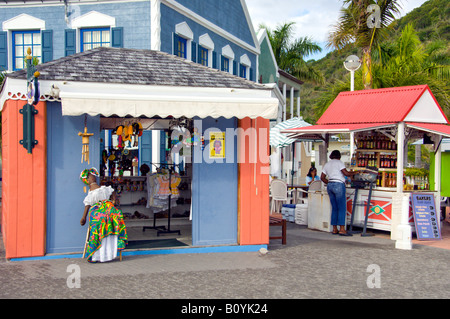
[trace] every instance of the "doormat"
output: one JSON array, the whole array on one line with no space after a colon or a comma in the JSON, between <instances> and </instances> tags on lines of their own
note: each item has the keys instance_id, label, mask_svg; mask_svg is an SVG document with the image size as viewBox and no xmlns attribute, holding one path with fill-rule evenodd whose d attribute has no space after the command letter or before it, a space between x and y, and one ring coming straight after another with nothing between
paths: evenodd
<instances>
[{"instance_id":1,"label":"doormat","mask_svg":"<svg viewBox=\"0 0 450 319\"><path fill-rule=\"evenodd\" d=\"M172 239L165 239L149 240L145 240L129 241L126 247L126 250L131 249L145 249L158 248L171 247L184 246L188 246L188 245L174 238Z\"/></svg>"}]
</instances>

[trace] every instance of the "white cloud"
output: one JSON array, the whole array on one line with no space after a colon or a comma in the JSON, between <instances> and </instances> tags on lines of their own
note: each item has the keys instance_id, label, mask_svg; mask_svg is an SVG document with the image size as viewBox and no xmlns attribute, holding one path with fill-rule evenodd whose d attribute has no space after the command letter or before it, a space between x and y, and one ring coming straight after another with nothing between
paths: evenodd
<instances>
[{"instance_id":1,"label":"white cloud","mask_svg":"<svg viewBox=\"0 0 450 319\"><path fill-rule=\"evenodd\" d=\"M324 48L329 33L332 29L332 25L338 21L339 11L342 6L342 1L338 0L316 0L312 1L308 0L246 0L249 13L256 31L261 23L263 23L274 30L278 25L293 21L295 23L295 38L308 36L318 43ZM399 0L403 15L415 8L420 6L427 0ZM313 58L319 58L326 55L324 50L321 55Z\"/></svg>"},{"instance_id":2,"label":"white cloud","mask_svg":"<svg viewBox=\"0 0 450 319\"><path fill-rule=\"evenodd\" d=\"M263 23L273 29L278 25L293 21L296 22L295 29L295 37L301 37L308 36L319 42L325 41L327 33L331 24L335 23L337 20L341 3L336 0L316 0L312 2L308 0L299 0L295 1L289 0L280 0L276 1L270 0L246 0L250 15L255 28L258 29L259 24Z\"/></svg>"}]
</instances>

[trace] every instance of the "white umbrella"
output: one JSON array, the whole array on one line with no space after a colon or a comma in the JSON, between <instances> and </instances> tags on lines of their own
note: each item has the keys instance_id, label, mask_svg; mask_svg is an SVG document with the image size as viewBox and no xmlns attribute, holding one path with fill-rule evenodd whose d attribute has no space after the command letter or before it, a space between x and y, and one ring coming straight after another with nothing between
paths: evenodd
<instances>
[{"instance_id":1,"label":"white umbrella","mask_svg":"<svg viewBox=\"0 0 450 319\"><path fill-rule=\"evenodd\" d=\"M280 131L286 129L304 127L312 125L304 121L302 117L298 118L296 117L291 119L281 122L274 126L270 131L270 145L276 147L284 147L292 144L296 139L288 138L286 134L281 133Z\"/></svg>"},{"instance_id":2,"label":"white umbrella","mask_svg":"<svg viewBox=\"0 0 450 319\"><path fill-rule=\"evenodd\" d=\"M288 138L286 134L279 132L282 130L293 128L296 128L310 126L312 125L304 121L302 117L296 117L291 119L281 122L274 126L270 131L270 145L279 148L285 147L290 145L296 141L296 139ZM294 161L292 161L291 184L293 184ZM293 150L293 158L295 151L295 143L292 152Z\"/></svg>"}]
</instances>

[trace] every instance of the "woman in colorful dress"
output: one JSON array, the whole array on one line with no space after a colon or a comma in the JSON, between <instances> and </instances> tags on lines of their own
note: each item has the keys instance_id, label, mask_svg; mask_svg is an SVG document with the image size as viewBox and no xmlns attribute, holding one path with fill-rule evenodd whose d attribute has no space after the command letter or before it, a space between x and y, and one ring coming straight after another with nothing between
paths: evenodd
<instances>
[{"instance_id":1,"label":"woman in colorful dress","mask_svg":"<svg viewBox=\"0 0 450 319\"><path fill-rule=\"evenodd\" d=\"M84 212L80 224L84 227L88 214L90 215L88 246L86 251L88 262L103 262L110 261L117 257L117 252L124 249L127 243L127 234L122 212L114 207L115 199L114 189L110 186L99 186L97 183L98 171L94 168L83 170L79 178L87 185L89 185L89 191L83 202L85 206Z\"/></svg>"}]
</instances>

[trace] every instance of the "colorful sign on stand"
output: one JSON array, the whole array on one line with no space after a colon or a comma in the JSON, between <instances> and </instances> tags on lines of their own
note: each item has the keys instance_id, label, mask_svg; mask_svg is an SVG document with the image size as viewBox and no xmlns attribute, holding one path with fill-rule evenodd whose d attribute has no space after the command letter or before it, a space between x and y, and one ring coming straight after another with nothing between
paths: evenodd
<instances>
[{"instance_id":1,"label":"colorful sign on stand","mask_svg":"<svg viewBox=\"0 0 450 319\"><path fill-rule=\"evenodd\" d=\"M437 211L433 194L421 193L413 193L411 198L415 224L416 234L418 240L436 240L441 239L441 234L440 232L438 211Z\"/></svg>"}]
</instances>

